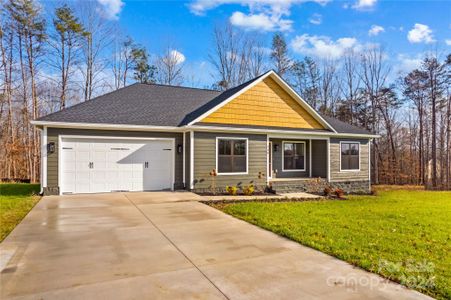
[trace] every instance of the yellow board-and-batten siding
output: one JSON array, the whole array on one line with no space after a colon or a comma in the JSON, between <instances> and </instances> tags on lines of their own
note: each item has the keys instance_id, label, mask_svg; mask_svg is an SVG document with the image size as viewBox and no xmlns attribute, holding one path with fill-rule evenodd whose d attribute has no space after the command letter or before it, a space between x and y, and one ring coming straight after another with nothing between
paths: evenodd
<instances>
[{"instance_id":1,"label":"yellow board-and-batten siding","mask_svg":"<svg viewBox=\"0 0 451 300\"><path fill-rule=\"evenodd\" d=\"M277 83L272 78L268 77L259 83L200 121L204 123L210 123L248 125L313 129L324 129L324 127Z\"/></svg>"}]
</instances>

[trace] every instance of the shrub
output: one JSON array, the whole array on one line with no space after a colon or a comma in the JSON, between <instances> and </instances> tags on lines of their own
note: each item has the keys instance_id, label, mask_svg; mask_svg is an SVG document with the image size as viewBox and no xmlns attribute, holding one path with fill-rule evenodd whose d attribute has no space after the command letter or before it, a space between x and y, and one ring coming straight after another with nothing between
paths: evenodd
<instances>
[{"instance_id":1,"label":"shrub","mask_svg":"<svg viewBox=\"0 0 451 300\"><path fill-rule=\"evenodd\" d=\"M238 188L235 186L226 186L226 192L230 195L236 195L237 193Z\"/></svg>"},{"instance_id":2,"label":"shrub","mask_svg":"<svg viewBox=\"0 0 451 300\"><path fill-rule=\"evenodd\" d=\"M254 185L248 185L250 186L245 186L243 190L243 192L244 194L249 196L254 194L255 190Z\"/></svg>"},{"instance_id":3,"label":"shrub","mask_svg":"<svg viewBox=\"0 0 451 300\"><path fill-rule=\"evenodd\" d=\"M343 197L345 193L342 189L338 188L336 190L335 188L334 194L335 194L337 198L343 198Z\"/></svg>"},{"instance_id":4,"label":"shrub","mask_svg":"<svg viewBox=\"0 0 451 300\"><path fill-rule=\"evenodd\" d=\"M276 194L276 192L273 188L271 184L270 184L265 188L264 192L268 194Z\"/></svg>"}]
</instances>

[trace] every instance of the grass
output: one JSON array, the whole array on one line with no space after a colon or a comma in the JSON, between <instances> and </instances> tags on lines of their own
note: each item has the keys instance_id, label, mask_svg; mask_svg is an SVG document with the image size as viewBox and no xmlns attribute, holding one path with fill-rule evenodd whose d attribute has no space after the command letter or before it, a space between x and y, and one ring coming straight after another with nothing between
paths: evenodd
<instances>
[{"instance_id":1,"label":"grass","mask_svg":"<svg viewBox=\"0 0 451 300\"><path fill-rule=\"evenodd\" d=\"M425 191L412 188L403 190L381 187L377 196L350 196L348 200L340 201L328 200L320 201L273 203L253 202L222 205L218 208L229 214L269 230L305 245L314 248L365 269L435 297L443 299L451 299L451 192L441 192Z\"/></svg>"},{"instance_id":2,"label":"grass","mask_svg":"<svg viewBox=\"0 0 451 300\"><path fill-rule=\"evenodd\" d=\"M40 188L40 184L23 184L19 183L15 184L0 184L0 242L4 240L9 233L13 230L40 199L38 195Z\"/></svg>"}]
</instances>

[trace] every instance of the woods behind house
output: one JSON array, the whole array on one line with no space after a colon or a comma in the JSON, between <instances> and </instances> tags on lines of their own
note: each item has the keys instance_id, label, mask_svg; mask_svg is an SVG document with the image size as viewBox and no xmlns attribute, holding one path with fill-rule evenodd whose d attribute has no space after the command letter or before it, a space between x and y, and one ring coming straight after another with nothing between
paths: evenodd
<instances>
[{"instance_id":1,"label":"woods behind house","mask_svg":"<svg viewBox=\"0 0 451 300\"><path fill-rule=\"evenodd\" d=\"M369 45L361 49L348 49L338 57L323 59L313 57L293 58L282 34L275 33L270 44L266 44L256 33L242 32L227 23L212 28L211 43L205 46L205 59L211 66L211 74L214 84L208 88L223 90L236 86L272 68L289 83L309 104L322 113L363 128L382 137L371 142L372 183L397 184L420 184L432 189L451 189L451 88L451 55L437 49L425 52L419 67L406 73L397 73L387 58L388 52L380 45ZM99 5L93 1L73 1L56 6L53 12L45 14L37 1L27 0L6 0L1 4L0 47L0 178L5 179L27 179L38 183L40 174L40 134L30 124L31 120L136 82L199 86L200 79L188 72L183 54L176 49L175 43L160 43L161 52L151 55L146 48L134 41L133 37L125 35L116 23L103 17Z\"/></svg>"}]
</instances>

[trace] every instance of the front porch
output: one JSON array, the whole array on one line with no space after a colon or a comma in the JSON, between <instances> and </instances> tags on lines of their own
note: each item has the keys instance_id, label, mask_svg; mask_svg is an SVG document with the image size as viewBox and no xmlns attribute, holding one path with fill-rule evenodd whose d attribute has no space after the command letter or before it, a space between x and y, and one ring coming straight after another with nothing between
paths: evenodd
<instances>
[{"instance_id":1,"label":"front porch","mask_svg":"<svg viewBox=\"0 0 451 300\"><path fill-rule=\"evenodd\" d=\"M268 183L302 181L313 178L320 178L327 179L328 169L328 139L296 138L268 137Z\"/></svg>"}]
</instances>

